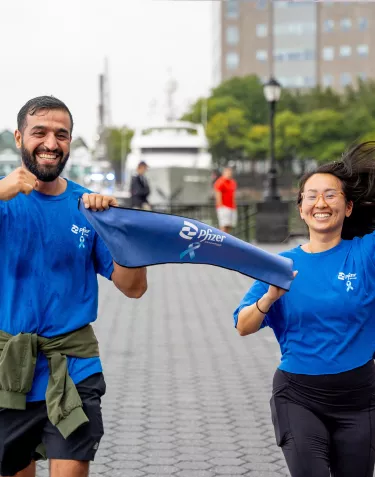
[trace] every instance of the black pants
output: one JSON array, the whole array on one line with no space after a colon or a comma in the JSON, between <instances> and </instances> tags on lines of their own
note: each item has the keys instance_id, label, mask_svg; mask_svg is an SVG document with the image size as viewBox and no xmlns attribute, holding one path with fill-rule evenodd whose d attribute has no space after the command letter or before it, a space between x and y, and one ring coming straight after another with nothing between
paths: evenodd
<instances>
[{"instance_id":1,"label":"black pants","mask_svg":"<svg viewBox=\"0 0 375 477\"><path fill-rule=\"evenodd\" d=\"M365 365L350 371L334 375L326 375L314 376L293 374L277 370L274 377L272 397L270 403L277 444L283 452L292 477L373 477L375 457L375 366L372 360Z\"/></svg>"}]
</instances>

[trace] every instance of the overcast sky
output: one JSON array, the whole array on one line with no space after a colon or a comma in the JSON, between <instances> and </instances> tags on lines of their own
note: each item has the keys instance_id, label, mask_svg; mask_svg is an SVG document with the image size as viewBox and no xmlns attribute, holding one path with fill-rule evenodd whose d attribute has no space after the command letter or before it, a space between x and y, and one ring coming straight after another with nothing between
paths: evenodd
<instances>
[{"instance_id":1,"label":"overcast sky","mask_svg":"<svg viewBox=\"0 0 375 477\"><path fill-rule=\"evenodd\" d=\"M200 0L18 0L0 0L0 41L1 45L0 66L0 131L5 128L15 129L17 112L27 100L38 95L51 94L66 102L73 114L75 121L74 136L81 135L91 144L97 128L98 76L104 69L104 57L108 57L110 83L111 116L113 124L134 126L148 118L151 103L157 101L161 107L165 104L165 90L169 67L178 83L175 99L179 108L201 95L207 94L211 86L211 14L212 2Z\"/></svg>"}]
</instances>

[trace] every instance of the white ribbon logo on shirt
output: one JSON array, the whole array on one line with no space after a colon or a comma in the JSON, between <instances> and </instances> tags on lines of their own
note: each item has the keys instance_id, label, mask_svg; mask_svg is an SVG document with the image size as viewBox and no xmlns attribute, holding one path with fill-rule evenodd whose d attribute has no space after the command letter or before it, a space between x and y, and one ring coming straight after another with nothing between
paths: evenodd
<instances>
[{"instance_id":1,"label":"white ribbon logo on shirt","mask_svg":"<svg viewBox=\"0 0 375 477\"><path fill-rule=\"evenodd\" d=\"M350 290L354 290L353 286L352 285L352 280L356 280L357 279L357 275L356 273L354 274L352 273L346 274L342 272L341 271L338 275L338 279L344 281L346 280L346 291L349 292Z\"/></svg>"},{"instance_id":2,"label":"white ribbon logo on shirt","mask_svg":"<svg viewBox=\"0 0 375 477\"><path fill-rule=\"evenodd\" d=\"M71 230L74 234L79 235L79 248L85 248L85 237L86 239L89 235L89 234L91 231L85 227L78 227L77 225L73 224Z\"/></svg>"}]
</instances>

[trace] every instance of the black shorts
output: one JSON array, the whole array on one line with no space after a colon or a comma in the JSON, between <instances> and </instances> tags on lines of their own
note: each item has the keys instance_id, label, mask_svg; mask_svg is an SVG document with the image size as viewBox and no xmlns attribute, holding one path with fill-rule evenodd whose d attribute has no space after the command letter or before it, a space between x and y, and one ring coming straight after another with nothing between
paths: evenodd
<instances>
[{"instance_id":1,"label":"black shorts","mask_svg":"<svg viewBox=\"0 0 375 477\"><path fill-rule=\"evenodd\" d=\"M44 443L47 459L55 459L89 461L93 460L104 432L101 409L101 397L105 394L106 385L102 372L91 376L76 385L83 404L83 409L88 418L89 422L81 426L66 439L62 436L60 432L48 419L45 401L27 403L26 410L18 410L0 409L0 475L4 477L14 475L28 466L32 460L39 458L34 452L40 443Z\"/></svg>"}]
</instances>

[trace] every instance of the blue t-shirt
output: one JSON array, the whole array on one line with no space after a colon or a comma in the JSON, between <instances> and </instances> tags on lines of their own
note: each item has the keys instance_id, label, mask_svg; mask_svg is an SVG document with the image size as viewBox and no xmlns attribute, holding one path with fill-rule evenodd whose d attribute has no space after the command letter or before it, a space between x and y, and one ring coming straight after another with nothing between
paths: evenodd
<instances>
[{"instance_id":1,"label":"blue t-shirt","mask_svg":"<svg viewBox=\"0 0 375 477\"><path fill-rule=\"evenodd\" d=\"M374 357L375 345L375 234L371 234L351 240L343 240L334 248L320 253L310 254L298 247L281 254L292 259L298 273L289 291L272 305L261 326L268 326L272 328L281 349L281 360L280 369L291 373L312 375L333 374L347 371L363 365ZM236 326L240 309L253 304L267 292L269 286L257 280L247 293L234 313L234 321Z\"/></svg>"},{"instance_id":2,"label":"blue t-shirt","mask_svg":"<svg viewBox=\"0 0 375 477\"><path fill-rule=\"evenodd\" d=\"M52 337L76 330L96 320L98 305L98 290L97 273L110 279L113 271L113 261L107 248L88 222L78 209L78 199L88 190L73 182L67 180L67 188L63 194L56 196L47 195L34 191L28 196L20 194L8 202L0 201L0 248L2 252L2 263L0 269L0 329L13 335L23 332L36 334L46 337ZM100 358L81 359L68 357L68 367L70 375L74 382L78 383L92 374L102 371ZM48 381L48 363L44 355L39 353L32 390L27 397L28 401L44 400Z\"/></svg>"}]
</instances>

